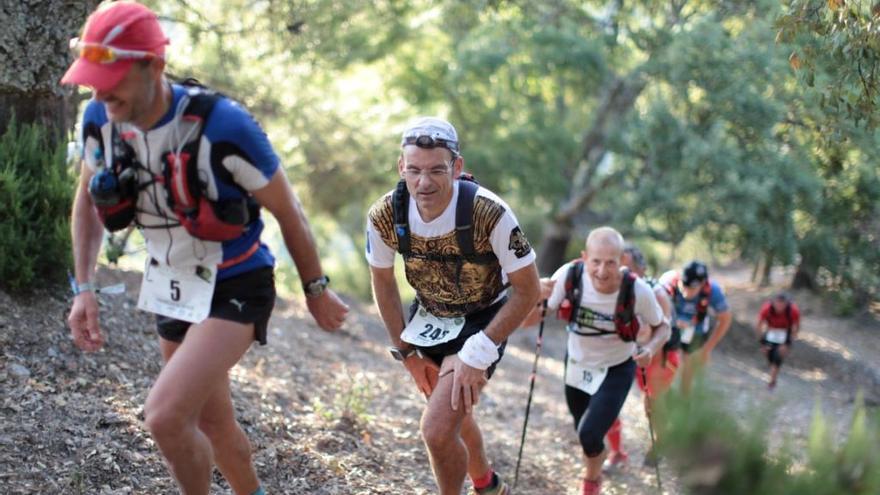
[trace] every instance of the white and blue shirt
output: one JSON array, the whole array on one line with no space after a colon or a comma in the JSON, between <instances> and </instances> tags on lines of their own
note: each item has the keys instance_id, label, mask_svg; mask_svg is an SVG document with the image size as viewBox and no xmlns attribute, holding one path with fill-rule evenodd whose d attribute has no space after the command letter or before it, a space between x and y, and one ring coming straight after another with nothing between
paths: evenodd
<instances>
[{"instance_id":1,"label":"white and blue shirt","mask_svg":"<svg viewBox=\"0 0 880 495\"><path fill-rule=\"evenodd\" d=\"M208 199L241 199L248 192L265 187L281 164L265 133L246 110L230 99L220 98L206 121L199 146L198 166L200 178L206 182ZM241 261L218 271L218 281L259 268L274 266L274 258L266 245L259 241L264 225L260 218L254 219L239 238L223 242L207 241L193 237L176 220L175 214L167 204L165 187L160 183L153 183L138 192L136 222L144 227L142 232L149 255L160 263L172 266L216 266L226 261L244 257ZM187 88L174 84L172 88L173 100L168 111L153 128L145 132L128 123L116 124L118 132L131 137L125 141L131 144L139 161L150 170L138 170L139 184L148 184L154 177L163 175L162 155L180 146L185 139L178 124L188 101ZM104 139L104 150L111 150L112 125L102 102L93 99L88 104L83 116L83 157L87 167L94 171L98 168L94 152L99 146L98 139ZM217 179L219 173L231 178L238 187ZM106 161L111 162L112 154L107 151ZM257 244L257 249L249 256L245 256Z\"/></svg>"}]
</instances>

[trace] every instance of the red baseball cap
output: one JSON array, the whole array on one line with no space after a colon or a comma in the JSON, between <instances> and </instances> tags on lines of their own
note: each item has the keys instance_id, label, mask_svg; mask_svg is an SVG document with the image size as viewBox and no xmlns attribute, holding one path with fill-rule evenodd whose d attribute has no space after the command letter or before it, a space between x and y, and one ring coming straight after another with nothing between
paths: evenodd
<instances>
[{"instance_id":1,"label":"red baseball cap","mask_svg":"<svg viewBox=\"0 0 880 495\"><path fill-rule=\"evenodd\" d=\"M158 21L157 15L148 8L136 2L120 1L103 5L90 15L85 25L81 38L71 40L71 47L77 50L77 58L70 67L61 80L61 84L74 84L93 87L97 90L105 91L114 88L122 79L136 60L154 57L164 57L165 47L169 42Z\"/></svg>"}]
</instances>

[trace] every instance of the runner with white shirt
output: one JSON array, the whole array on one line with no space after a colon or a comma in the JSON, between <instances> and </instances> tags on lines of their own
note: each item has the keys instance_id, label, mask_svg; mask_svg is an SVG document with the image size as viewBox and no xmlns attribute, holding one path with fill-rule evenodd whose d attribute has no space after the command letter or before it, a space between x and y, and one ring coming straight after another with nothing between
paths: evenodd
<instances>
[{"instance_id":1,"label":"runner with white shirt","mask_svg":"<svg viewBox=\"0 0 880 495\"><path fill-rule=\"evenodd\" d=\"M460 495L466 473L470 476L477 494L506 495L510 490L490 466L472 409L502 356L507 338L517 327L540 295L535 255L509 206L493 193L462 176L463 160L455 127L443 120L426 116L411 123L403 133L398 169L401 179L396 189L382 197L372 207L368 215L366 256L371 268L374 298L392 342L391 355L403 364L428 400L421 419L421 431L441 495ZM403 256L407 280L416 291L416 299L408 311L404 311L394 272L395 253Z\"/></svg>"},{"instance_id":2,"label":"runner with white shirt","mask_svg":"<svg viewBox=\"0 0 880 495\"><path fill-rule=\"evenodd\" d=\"M636 365L646 367L654 355L660 351L669 334L668 326L651 288L643 281L627 271L620 271L624 242L622 236L609 226L594 229L588 236L581 260L566 264L556 271L552 278L554 282L548 301L548 309L569 308L572 312L569 319L565 379L565 395L586 459L586 469L581 490L584 495L600 494L602 464L606 455L604 437L620 412L635 376ZM569 273L582 263L584 276L572 288ZM570 301L567 297L573 290L580 300ZM636 340L645 344L636 345Z\"/></svg>"}]
</instances>

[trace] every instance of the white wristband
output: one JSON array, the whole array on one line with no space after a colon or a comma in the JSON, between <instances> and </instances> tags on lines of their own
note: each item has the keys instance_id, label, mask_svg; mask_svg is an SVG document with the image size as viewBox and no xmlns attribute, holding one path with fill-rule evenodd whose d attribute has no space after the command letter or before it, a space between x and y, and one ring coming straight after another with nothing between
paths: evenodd
<instances>
[{"instance_id":1,"label":"white wristband","mask_svg":"<svg viewBox=\"0 0 880 495\"><path fill-rule=\"evenodd\" d=\"M458 354L460 360L469 366L478 369L484 370L491 366L499 357L498 347L482 330L467 339Z\"/></svg>"}]
</instances>

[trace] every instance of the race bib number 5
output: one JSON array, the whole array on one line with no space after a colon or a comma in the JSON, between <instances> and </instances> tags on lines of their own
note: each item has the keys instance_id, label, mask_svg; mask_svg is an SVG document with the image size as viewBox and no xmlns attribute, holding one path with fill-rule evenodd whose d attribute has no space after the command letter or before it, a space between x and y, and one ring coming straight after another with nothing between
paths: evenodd
<instances>
[{"instance_id":1,"label":"race bib number 5","mask_svg":"<svg viewBox=\"0 0 880 495\"><path fill-rule=\"evenodd\" d=\"M569 357L566 368L565 379L565 384L578 389L592 395L596 393L607 376L608 368L598 368L588 367L583 365Z\"/></svg>"},{"instance_id":2,"label":"race bib number 5","mask_svg":"<svg viewBox=\"0 0 880 495\"><path fill-rule=\"evenodd\" d=\"M436 317L420 306L411 320L400 336L403 341L419 347L430 347L451 341L457 337L463 328L465 319L463 317L447 318Z\"/></svg>"},{"instance_id":3,"label":"race bib number 5","mask_svg":"<svg viewBox=\"0 0 880 495\"><path fill-rule=\"evenodd\" d=\"M148 260L144 273L137 307L142 310L193 323L199 323L209 316L216 280L216 273L212 270L201 267L179 268L161 265L153 265Z\"/></svg>"}]
</instances>

